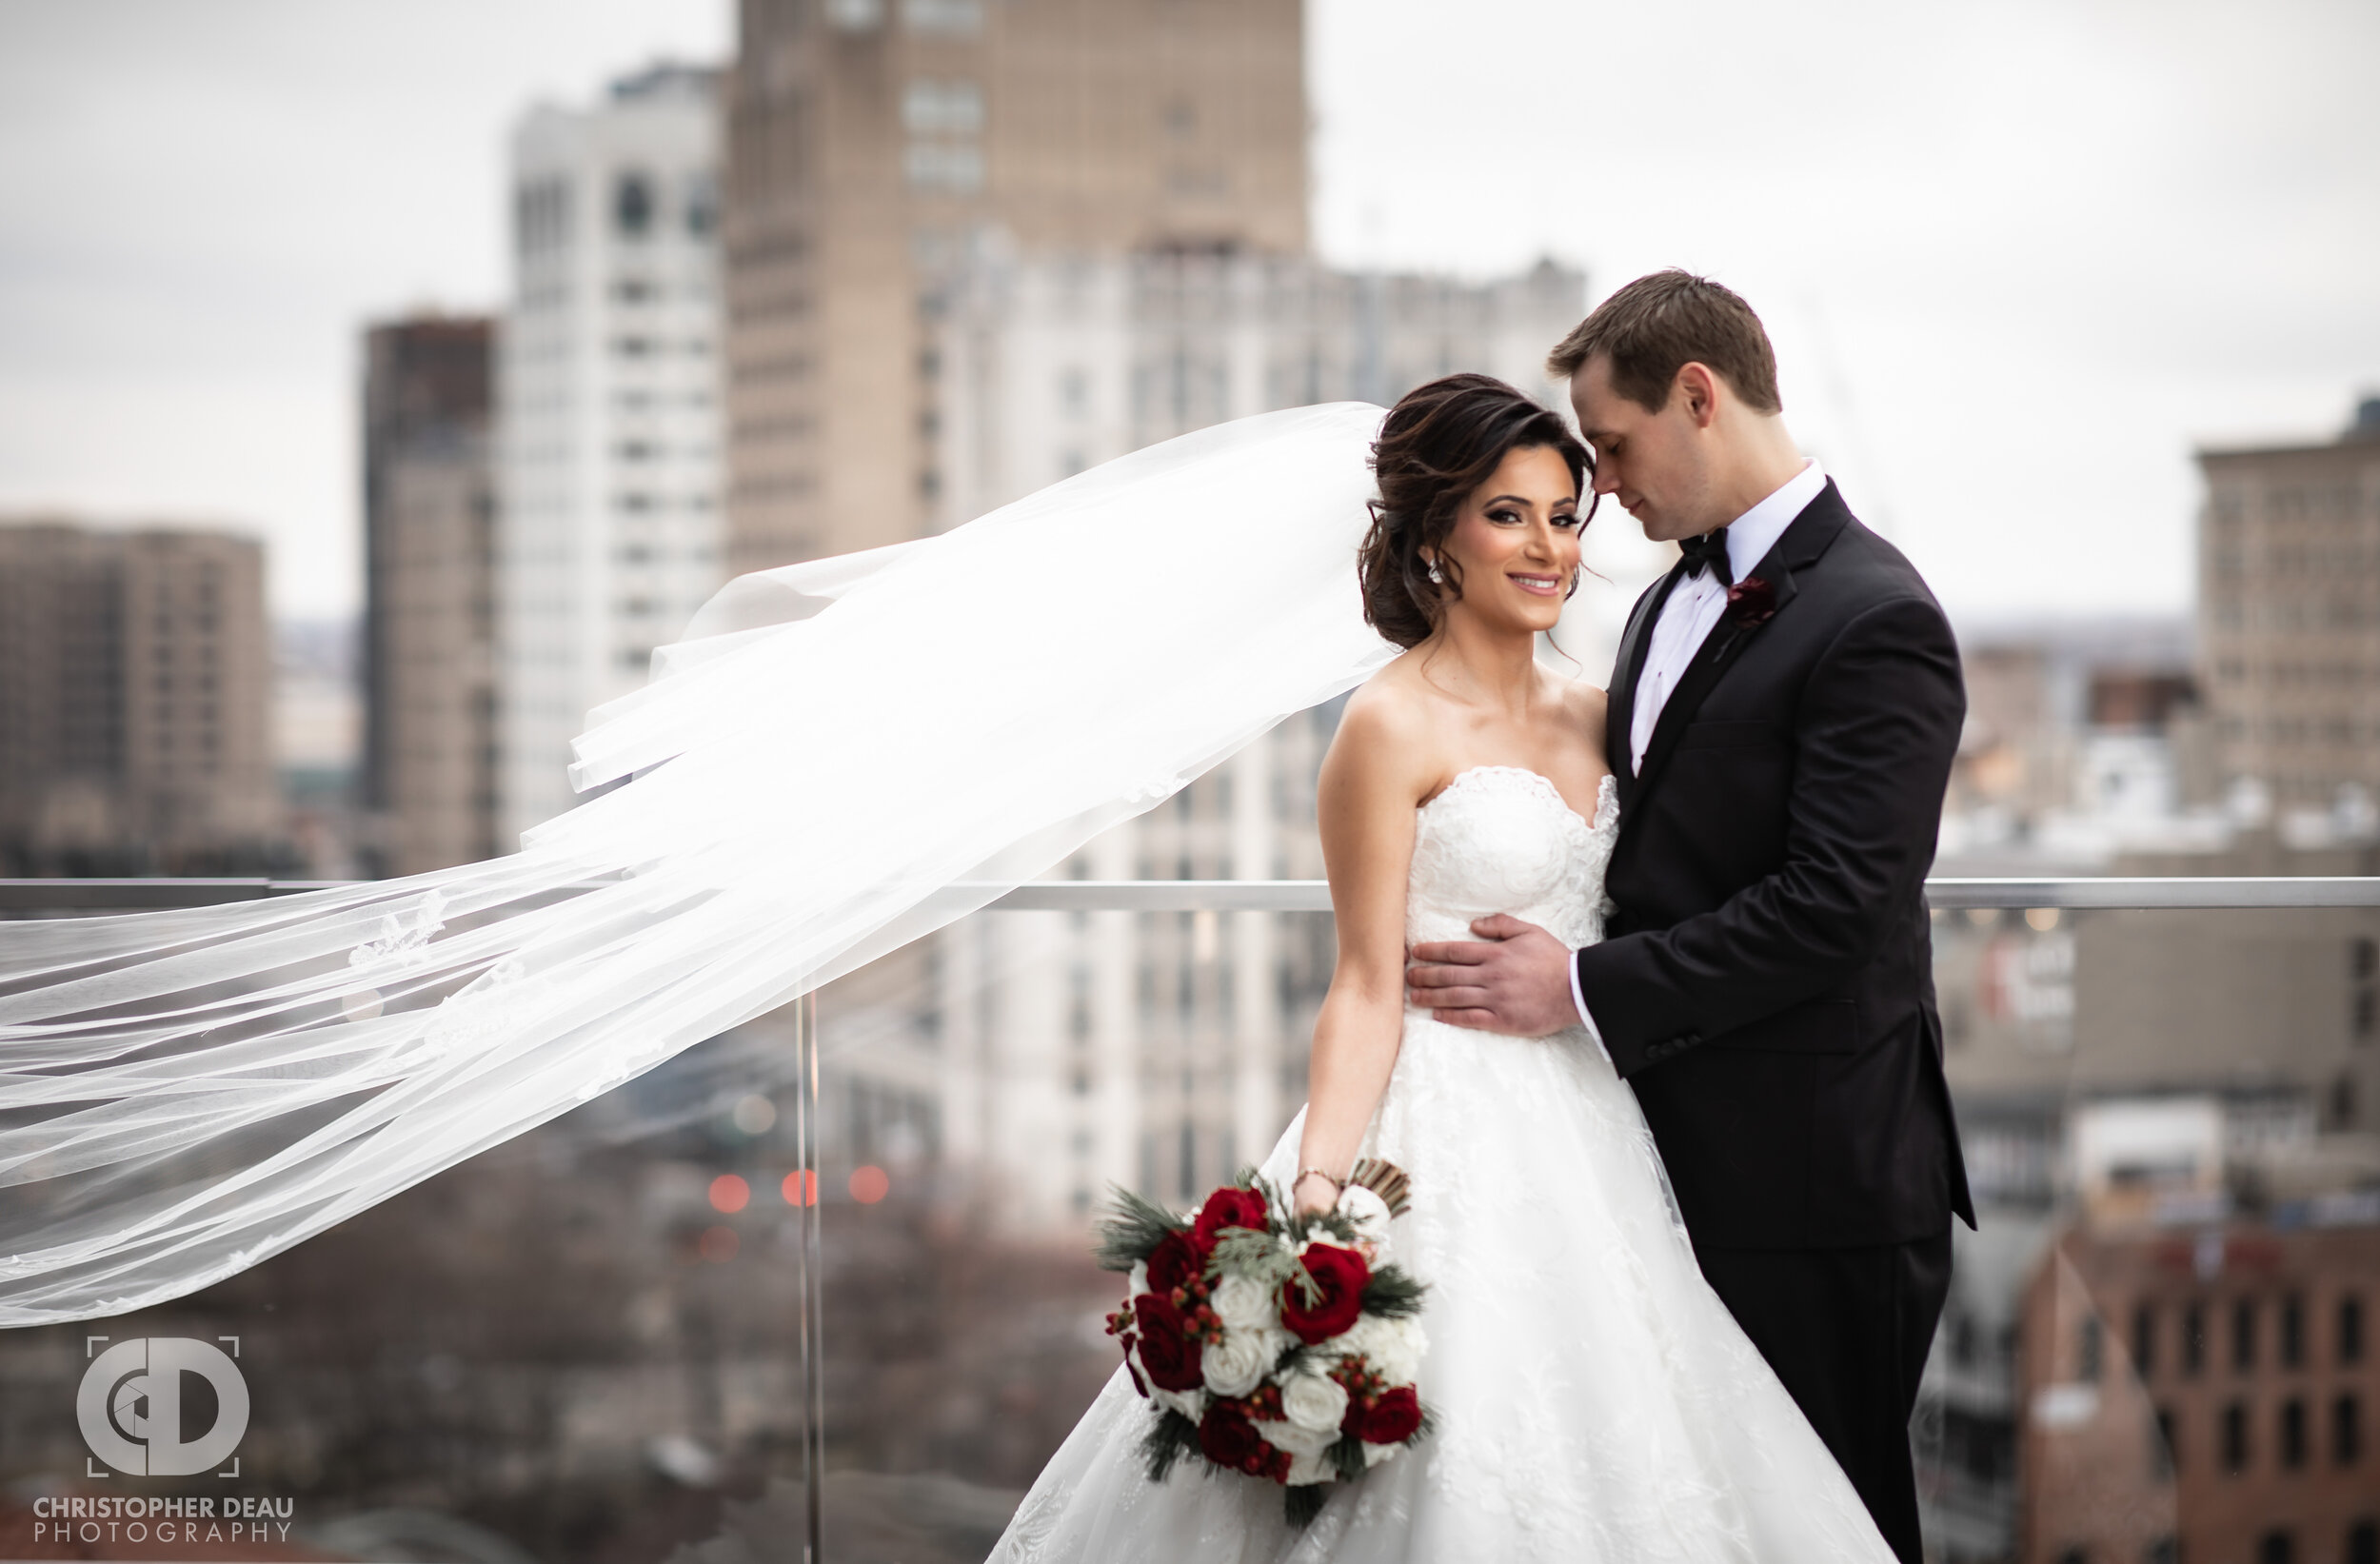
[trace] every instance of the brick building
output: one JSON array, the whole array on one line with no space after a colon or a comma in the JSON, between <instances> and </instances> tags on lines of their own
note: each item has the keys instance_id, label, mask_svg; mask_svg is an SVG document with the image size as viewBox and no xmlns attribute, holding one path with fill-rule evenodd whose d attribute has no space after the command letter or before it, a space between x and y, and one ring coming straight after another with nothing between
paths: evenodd
<instances>
[{"instance_id":1,"label":"brick building","mask_svg":"<svg viewBox=\"0 0 2380 1564\"><path fill-rule=\"evenodd\" d=\"M102 532L42 518L0 525L0 864L11 875L262 872L274 863L279 811L268 726L270 663L264 599L264 550L254 539L174 528Z\"/></svg>"},{"instance_id":2,"label":"brick building","mask_svg":"<svg viewBox=\"0 0 2380 1564\"><path fill-rule=\"evenodd\" d=\"M2380 1282L2380 1196L2366 1191L2276 1207L2269 1219L2191 1228L2076 1223L2057 1237L2035 1272L2023 1302L2019 1458L2023 1496L2019 1557L2035 1564L2380 1564L2380 1456L2372 1419L2380 1407L2380 1356L2373 1339Z\"/></svg>"}]
</instances>

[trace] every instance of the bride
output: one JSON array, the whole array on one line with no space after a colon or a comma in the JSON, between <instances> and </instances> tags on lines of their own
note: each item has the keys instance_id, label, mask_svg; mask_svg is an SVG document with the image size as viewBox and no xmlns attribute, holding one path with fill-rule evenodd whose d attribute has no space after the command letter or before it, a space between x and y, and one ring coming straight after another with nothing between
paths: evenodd
<instances>
[{"instance_id":1,"label":"bride","mask_svg":"<svg viewBox=\"0 0 2380 1564\"><path fill-rule=\"evenodd\" d=\"M739 578L706 607L645 688L593 714L571 780L596 796L487 862L249 904L99 919L0 922L0 1327L106 1317L196 1292L981 906L1160 801L1284 718L1362 683L1327 766L1322 816L1342 954L1313 1051L1313 1100L1264 1170L1315 1206L1359 1154L1388 1157L1413 1175L1414 1203L1393 1236L1400 1259L1430 1284L1421 1388L1441 1420L1422 1447L1335 1495L1308 1531L1289 1533L1272 1491L1188 1475L1152 1487L1132 1455L1144 1408L1119 1373L1018 1512L1002 1559L1888 1559L1850 1484L1696 1269L1634 1097L1581 1032L1527 1040L1442 1026L1400 1005L1405 941L1458 937L1474 916L1510 911L1579 944L1597 938L1616 805L1599 760L1603 696L1537 669L1531 651L1577 577L1584 452L1554 416L1495 381L1460 376L1418 390L1387 417L1362 404L1288 409L1187 436L1105 465L939 537ZM1227 593L1184 556L1238 564Z\"/></svg>"},{"instance_id":2,"label":"bride","mask_svg":"<svg viewBox=\"0 0 2380 1564\"><path fill-rule=\"evenodd\" d=\"M1290 1531L1271 1485L1194 1475L1188 1462L1152 1485L1138 1451L1149 1411L1121 1369L1038 1480L992 1557L997 1561L1152 1559L1837 1560L1892 1558L1847 1477L1698 1271L1636 1101L1583 1028L1530 1039L1445 1025L1405 1003L1404 955L1410 942L1462 938L1475 918L1504 912L1542 925L1573 946L1600 938L1603 870L1617 831L1616 790L1603 760L1604 693L1538 664L1534 650L1577 581L1586 451L1554 414L1489 377L1458 374L1415 390L1389 414L1374 451L1379 497L1359 561L1365 618L1404 651L1354 695L1320 775L1319 822L1338 927L1339 961L1312 1039L1311 1098L1262 1169L1306 1211L1329 1208L1358 1157L1386 1157L1412 1175L1412 1206L1392 1230L1397 1257L1429 1285L1419 1387L1438 1424L1415 1453L1338 1488L1310 1529Z\"/></svg>"}]
</instances>

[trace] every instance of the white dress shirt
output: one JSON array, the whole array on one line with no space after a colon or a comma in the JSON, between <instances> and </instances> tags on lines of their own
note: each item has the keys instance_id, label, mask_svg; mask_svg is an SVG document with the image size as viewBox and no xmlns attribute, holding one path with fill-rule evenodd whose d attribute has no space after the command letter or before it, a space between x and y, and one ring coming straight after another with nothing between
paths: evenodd
<instances>
[{"instance_id":1,"label":"white dress shirt","mask_svg":"<svg viewBox=\"0 0 2380 1564\"><path fill-rule=\"evenodd\" d=\"M1725 607L1727 589L1709 569L1681 580L1670 594L1649 634L1642 673L1636 686L1630 736L1630 774L1640 772L1649 744L1665 703L1717 623ZM1806 459L1800 471L1729 525L1725 536L1730 571L1737 583L1753 572L1795 518L1821 493L1828 479L1817 462ZM1604 1046L1580 987L1576 959L1570 964L1571 992L1581 1020L1600 1050ZM1625 670L1615 668L1616 685Z\"/></svg>"}]
</instances>

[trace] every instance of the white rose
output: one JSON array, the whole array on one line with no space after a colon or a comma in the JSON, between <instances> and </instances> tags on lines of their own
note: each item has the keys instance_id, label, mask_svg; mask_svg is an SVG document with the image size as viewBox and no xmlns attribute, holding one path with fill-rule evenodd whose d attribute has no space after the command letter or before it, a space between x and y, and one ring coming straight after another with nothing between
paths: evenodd
<instances>
[{"instance_id":1,"label":"white rose","mask_svg":"<svg viewBox=\"0 0 2380 1564\"><path fill-rule=\"evenodd\" d=\"M1401 1443L1377 1444L1366 1441L1361 1445L1367 1469L1400 1454L1405 1448Z\"/></svg>"},{"instance_id":2,"label":"white rose","mask_svg":"<svg viewBox=\"0 0 2380 1564\"><path fill-rule=\"evenodd\" d=\"M1339 1440L1339 1433L1336 1428L1325 1430L1309 1429L1293 1422L1269 1420L1259 1420L1251 1424L1267 1442L1296 1456L1318 1455L1331 1448Z\"/></svg>"},{"instance_id":3,"label":"white rose","mask_svg":"<svg viewBox=\"0 0 2380 1564\"><path fill-rule=\"evenodd\" d=\"M1152 1400L1160 1406L1179 1413L1195 1422L1202 1418L1205 1408L1205 1393L1198 1390L1181 1393L1172 1392L1151 1384L1148 1388Z\"/></svg>"},{"instance_id":4,"label":"white rose","mask_svg":"<svg viewBox=\"0 0 2380 1564\"><path fill-rule=\"evenodd\" d=\"M1288 1486L1304 1486L1331 1481L1337 1477L1337 1467L1320 1453L1310 1455L1295 1454L1283 1482Z\"/></svg>"},{"instance_id":5,"label":"white rose","mask_svg":"<svg viewBox=\"0 0 2380 1564\"><path fill-rule=\"evenodd\" d=\"M1426 1337L1417 1318L1409 1317L1392 1318L1367 1315L1333 1344L1341 1356L1364 1356L1369 1367L1394 1385L1410 1382L1417 1374L1426 1346Z\"/></svg>"},{"instance_id":6,"label":"white rose","mask_svg":"<svg viewBox=\"0 0 2380 1564\"><path fill-rule=\"evenodd\" d=\"M1287 1376L1282 1387L1282 1406L1284 1415L1290 1422L1311 1430L1331 1432L1335 1435L1346 1415L1349 1396L1343 1386L1322 1376L1302 1372Z\"/></svg>"},{"instance_id":7,"label":"white rose","mask_svg":"<svg viewBox=\"0 0 2380 1564\"><path fill-rule=\"evenodd\" d=\"M1274 1294L1260 1283L1245 1276L1226 1276L1213 1291L1209 1302L1225 1328L1235 1331L1269 1332L1279 1326L1278 1307Z\"/></svg>"},{"instance_id":8,"label":"white rose","mask_svg":"<svg viewBox=\"0 0 2380 1564\"><path fill-rule=\"evenodd\" d=\"M1149 1291L1147 1267L1145 1261L1137 1261L1128 1275L1126 1296L1127 1301Z\"/></svg>"},{"instance_id":9,"label":"white rose","mask_svg":"<svg viewBox=\"0 0 2380 1564\"><path fill-rule=\"evenodd\" d=\"M1254 1390L1273 1364L1276 1355L1265 1333L1258 1330L1226 1330L1220 1342L1210 1342L1204 1346L1201 1358L1204 1382L1210 1391L1222 1396L1242 1396Z\"/></svg>"},{"instance_id":10,"label":"white rose","mask_svg":"<svg viewBox=\"0 0 2380 1564\"><path fill-rule=\"evenodd\" d=\"M1339 1214L1347 1218L1355 1224L1359 1237L1374 1243L1383 1243L1388 1237L1391 1215L1385 1202L1376 1192L1362 1185L1349 1184L1341 1190L1336 1207Z\"/></svg>"}]
</instances>

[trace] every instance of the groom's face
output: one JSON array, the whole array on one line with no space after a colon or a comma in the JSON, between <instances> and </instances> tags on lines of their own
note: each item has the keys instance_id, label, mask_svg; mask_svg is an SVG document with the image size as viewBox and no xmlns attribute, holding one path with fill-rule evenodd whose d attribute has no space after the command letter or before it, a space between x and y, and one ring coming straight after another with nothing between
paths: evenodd
<instances>
[{"instance_id":1,"label":"groom's face","mask_svg":"<svg viewBox=\"0 0 2380 1564\"><path fill-rule=\"evenodd\" d=\"M1597 353L1571 379L1571 397L1582 435L1596 452L1595 490L1615 497L1655 542L1675 541L1703 533L1733 518L1711 516L1712 485L1705 436L1710 418L1696 399L1701 386L1673 385L1665 405L1656 412L1618 392L1612 386L1609 356Z\"/></svg>"}]
</instances>

